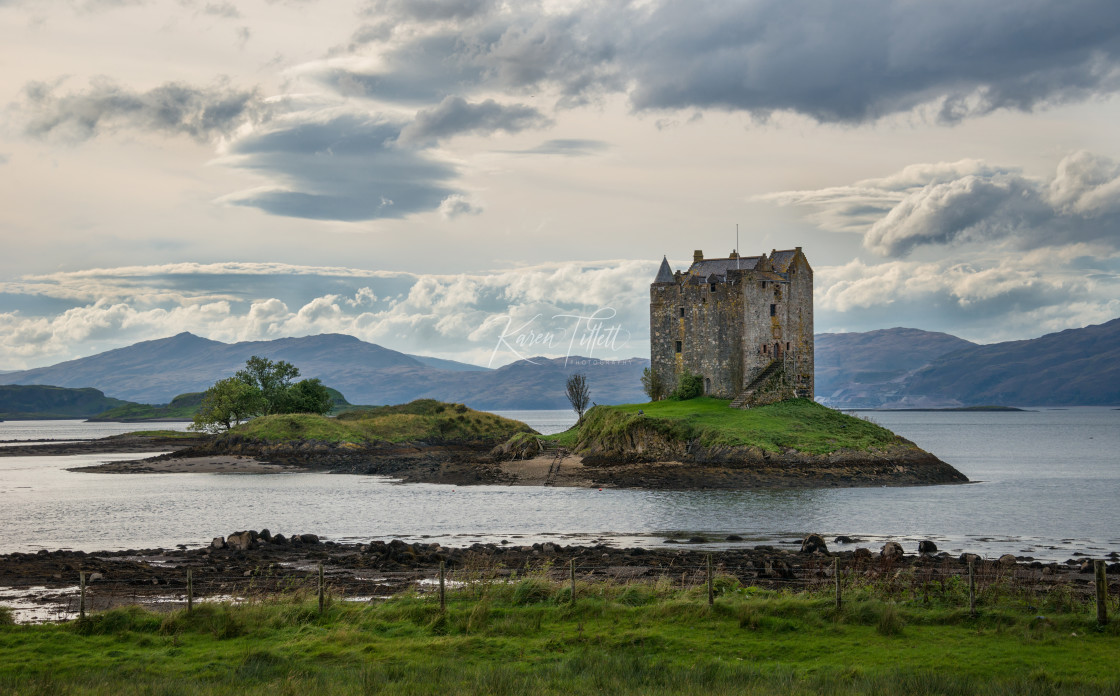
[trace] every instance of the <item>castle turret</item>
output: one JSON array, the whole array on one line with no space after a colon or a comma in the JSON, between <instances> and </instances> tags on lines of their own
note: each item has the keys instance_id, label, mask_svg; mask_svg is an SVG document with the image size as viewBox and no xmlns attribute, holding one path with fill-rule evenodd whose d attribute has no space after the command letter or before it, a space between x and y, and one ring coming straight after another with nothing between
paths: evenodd
<instances>
[{"instance_id":1,"label":"castle turret","mask_svg":"<svg viewBox=\"0 0 1120 696\"><path fill-rule=\"evenodd\" d=\"M656 277L653 283L674 283L674 275L672 270L667 261L667 257L664 257Z\"/></svg>"}]
</instances>

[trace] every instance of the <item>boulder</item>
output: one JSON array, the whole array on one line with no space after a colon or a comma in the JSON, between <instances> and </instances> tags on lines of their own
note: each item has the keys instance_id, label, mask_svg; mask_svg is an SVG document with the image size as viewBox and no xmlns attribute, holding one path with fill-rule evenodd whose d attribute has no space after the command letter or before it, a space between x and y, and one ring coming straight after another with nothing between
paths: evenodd
<instances>
[{"instance_id":1,"label":"boulder","mask_svg":"<svg viewBox=\"0 0 1120 696\"><path fill-rule=\"evenodd\" d=\"M288 543L288 539L281 533L271 536L271 543L278 544L282 545Z\"/></svg>"},{"instance_id":2,"label":"boulder","mask_svg":"<svg viewBox=\"0 0 1120 696\"><path fill-rule=\"evenodd\" d=\"M888 541L881 549L880 556L885 559L901 559L904 555L904 551L902 546L898 542L892 541Z\"/></svg>"},{"instance_id":3,"label":"boulder","mask_svg":"<svg viewBox=\"0 0 1120 696\"><path fill-rule=\"evenodd\" d=\"M872 558L872 552L868 548L864 547L860 547L855 549L853 553L853 558L857 560L867 560Z\"/></svg>"},{"instance_id":4,"label":"boulder","mask_svg":"<svg viewBox=\"0 0 1120 696\"><path fill-rule=\"evenodd\" d=\"M1017 565L1017 560L1014 555L1010 554L1004 554L999 557L998 562L1001 566L1010 567Z\"/></svg>"},{"instance_id":5,"label":"boulder","mask_svg":"<svg viewBox=\"0 0 1120 696\"><path fill-rule=\"evenodd\" d=\"M802 540L801 545L800 552L807 554L813 553L819 551L825 554L829 554L824 538L817 534L809 534Z\"/></svg>"},{"instance_id":6,"label":"boulder","mask_svg":"<svg viewBox=\"0 0 1120 696\"><path fill-rule=\"evenodd\" d=\"M219 536L212 539L210 544L210 548L215 549L221 549L226 547L226 542L224 537Z\"/></svg>"},{"instance_id":7,"label":"boulder","mask_svg":"<svg viewBox=\"0 0 1120 696\"><path fill-rule=\"evenodd\" d=\"M266 528L261 530L258 535L258 538L266 542L271 542L272 538L270 531Z\"/></svg>"},{"instance_id":8,"label":"boulder","mask_svg":"<svg viewBox=\"0 0 1120 696\"><path fill-rule=\"evenodd\" d=\"M834 542L838 544L851 544L856 542L856 539L848 536L842 535L835 537Z\"/></svg>"},{"instance_id":9,"label":"boulder","mask_svg":"<svg viewBox=\"0 0 1120 696\"><path fill-rule=\"evenodd\" d=\"M933 541L929 540L921 540L918 545L918 553L936 553L938 549L937 545Z\"/></svg>"},{"instance_id":10,"label":"boulder","mask_svg":"<svg viewBox=\"0 0 1120 696\"><path fill-rule=\"evenodd\" d=\"M229 535L226 540L226 544L229 549L244 551L255 547L255 543L249 531Z\"/></svg>"},{"instance_id":11,"label":"boulder","mask_svg":"<svg viewBox=\"0 0 1120 696\"><path fill-rule=\"evenodd\" d=\"M307 544L315 544L319 543L319 537L314 534L301 534L299 536L302 543Z\"/></svg>"},{"instance_id":12,"label":"boulder","mask_svg":"<svg viewBox=\"0 0 1120 696\"><path fill-rule=\"evenodd\" d=\"M971 553L965 552L959 557L959 561L962 565L966 565L971 562L974 563L979 563L981 559L979 555Z\"/></svg>"}]
</instances>

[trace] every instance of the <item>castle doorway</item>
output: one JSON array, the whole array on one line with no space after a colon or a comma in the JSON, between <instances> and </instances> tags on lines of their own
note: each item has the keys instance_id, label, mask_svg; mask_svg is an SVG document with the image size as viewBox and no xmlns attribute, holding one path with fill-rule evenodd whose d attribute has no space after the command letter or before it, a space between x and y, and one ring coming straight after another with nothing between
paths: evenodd
<instances>
[{"instance_id":1,"label":"castle doorway","mask_svg":"<svg viewBox=\"0 0 1120 696\"><path fill-rule=\"evenodd\" d=\"M781 359L781 353L782 349L780 343L776 342L773 346L773 355L775 360Z\"/></svg>"},{"instance_id":2,"label":"castle doorway","mask_svg":"<svg viewBox=\"0 0 1120 696\"><path fill-rule=\"evenodd\" d=\"M711 378L705 378L704 386L704 393L709 396L711 392Z\"/></svg>"}]
</instances>

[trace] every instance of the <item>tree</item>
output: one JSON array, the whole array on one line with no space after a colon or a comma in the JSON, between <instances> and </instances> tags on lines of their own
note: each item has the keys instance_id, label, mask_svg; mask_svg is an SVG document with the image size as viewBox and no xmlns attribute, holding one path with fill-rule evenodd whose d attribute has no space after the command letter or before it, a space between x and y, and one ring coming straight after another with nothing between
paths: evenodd
<instances>
[{"instance_id":1,"label":"tree","mask_svg":"<svg viewBox=\"0 0 1120 696\"><path fill-rule=\"evenodd\" d=\"M568 377L566 384L566 395L572 407L576 412L578 416L578 422L581 423L585 411L590 400L589 395L590 393L587 385L585 376L579 373L574 373Z\"/></svg>"},{"instance_id":2,"label":"tree","mask_svg":"<svg viewBox=\"0 0 1120 696\"><path fill-rule=\"evenodd\" d=\"M259 391L237 377L220 380L205 392L199 409L195 414L190 429L202 432L218 432L222 430L228 430L255 415L260 409L261 403Z\"/></svg>"},{"instance_id":3,"label":"tree","mask_svg":"<svg viewBox=\"0 0 1120 696\"><path fill-rule=\"evenodd\" d=\"M206 391L191 428L196 431L217 432L229 429L255 416L292 413L326 414L335 406L327 388L316 378L292 382L299 374L298 368L284 361L275 362L255 355L248 360L244 369L238 371L234 377L221 380Z\"/></svg>"},{"instance_id":4,"label":"tree","mask_svg":"<svg viewBox=\"0 0 1120 696\"><path fill-rule=\"evenodd\" d=\"M323 415L331 411L334 405L331 395L318 378L303 380L289 387L285 393L284 413L311 413Z\"/></svg>"},{"instance_id":5,"label":"tree","mask_svg":"<svg viewBox=\"0 0 1120 696\"><path fill-rule=\"evenodd\" d=\"M643 371L641 378L643 390L651 401L658 401L665 397L665 387L658 373L650 367L646 367Z\"/></svg>"},{"instance_id":6,"label":"tree","mask_svg":"<svg viewBox=\"0 0 1120 696\"><path fill-rule=\"evenodd\" d=\"M292 386L292 381L301 375L299 369L285 361L274 361L258 356L251 356L246 363L246 367L235 374L235 378L249 385L257 390L263 402L260 415L296 412L288 409L288 391Z\"/></svg>"}]
</instances>

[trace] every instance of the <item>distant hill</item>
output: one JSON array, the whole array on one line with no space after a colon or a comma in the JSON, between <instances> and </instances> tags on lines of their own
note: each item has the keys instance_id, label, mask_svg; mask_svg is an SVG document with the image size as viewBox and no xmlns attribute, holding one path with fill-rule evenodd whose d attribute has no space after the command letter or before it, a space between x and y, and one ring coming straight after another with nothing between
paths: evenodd
<instances>
[{"instance_id":1,"label":"distant hill","mask_svg":"<svg viewBox=\"0 0 1120 696\"><path fill-rule=\"evenodd\" d=\"M335 334L228 344L184 333L46 367L3 375L2 381L17 384L48 384L65 387L94 387L110 397L149 404L165 404L178 395L201 392L217 380L234 374L252 354L291 362L301 369L302 377L317 377L355 404L400 404L422 397L461 403L477 409L567 408L563 380L577 370L587 375L593 401L606 404L642 402L640 374L650 361L637 358L615 362L583 358L522 360L493 370L440 359L408 355L348 336ZM1029 406L1033 405L1120 404L1120 318L1102 325L1073 329L1031 340L980 345L946 334L907 328L816 336L816 393L821 402L837 408L909 408L987 405Z\"/></svg>"},{"instance_id":2,"label":"distant hill","mask_svg":"<svg viewBox=\"0 0 1120 696\"><path fill-rule=\"evenodd\" d=\"M838 408L874 408L900 401L909 375L942 355L967 348L976 347L975 343L947 334L911 328L892 328L858 333L816 334L815 339L816 396L822 403Z\"/></svg>"},{"instance_id":3,"label":"distant hill","mask_svg":"<svg viewBox=\"0 0 1120 696\"><path fill-rule=\"evenodd\" d=\"M901 396L908 401L943 399L961 405L989 404L1029 406L1120 405L1120 318L1103 324L1071 329L1033 339L975 346L940 356L907 380Z\"/></svg>"},{"instance_id":4,"label":"distant hill","mask_svg":"<svg viewBox=\"0 0 1120 696\"><path fill-rule=\"evenodd\" d=\"M184 333L167 338L144 342L52 366L5 374L4 381L16 384L49 384L66 387L96 387L115 397L146 404L166 404L177 395L203 391L219 379L233 375L253 355L291 362L301 370L301 378L316 377L344 394L352 404L397 404L420 398L434 398L486 409L567 408L563 381L570 372L586 372L594 399L606 404L641 400L640 375L648 360L609 362L572 357L564 367L564 360L533 359L534 364L524 361L493 370L434 358L412 356L349 336L336 334L228 344Z\"/></svg>"},{"instance_id":5,"label":"distant hill","mask_svg":"<svg viewBox=\"0 0 1120 696\"><path fill-rule=\"evenodd\" d=\"M110 409L128 405L125 401L107 397L101 391L92 388L68 389L53 386L33 385L0 385L0 419L56 419L85 418Z\"/></svg>"}]
</instances>

